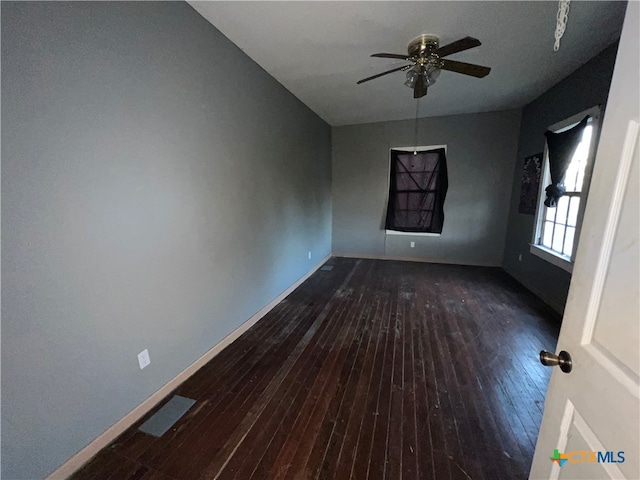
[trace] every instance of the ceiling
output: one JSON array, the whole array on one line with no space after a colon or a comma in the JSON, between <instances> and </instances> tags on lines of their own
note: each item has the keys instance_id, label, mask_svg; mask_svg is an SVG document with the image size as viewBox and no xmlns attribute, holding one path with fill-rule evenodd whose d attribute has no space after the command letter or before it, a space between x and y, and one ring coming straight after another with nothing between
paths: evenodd
<instances>
[{"instance_id":1,"label":"ceiling","mask_svg":"<svg viewBox=\"0 0 640 480\"><path fill-rule=\"evenodd\" d=\"M469 35L482 41L481 46L447 57L452 59L492 67L491 73L483 79L443 71L437 82L419 102L419 117L491 111L522 107L565 77L616 40L620 35L625 8L625 2L572 0L567 25L559 52L553 51L558 3L554 1L416 1L412 2L380 1L333 2L325 1L234 1L188 2L204 17L305 104L332 126L414 118L417 106L411 90L403 85L405 72L399 72L359 85L355 81L407 63L402 61L370 57L371 53L384 52L405 54L408 42L421 33L439 35L441 46Z\"/></svg>"}]
</instances>

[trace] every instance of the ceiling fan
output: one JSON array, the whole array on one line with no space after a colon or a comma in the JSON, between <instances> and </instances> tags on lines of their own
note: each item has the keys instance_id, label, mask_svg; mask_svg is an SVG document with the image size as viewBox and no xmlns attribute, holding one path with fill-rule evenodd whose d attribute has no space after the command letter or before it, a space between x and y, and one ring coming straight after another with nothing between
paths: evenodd
<instances>
[{"instance_id":1,"label":"ceiling fan","mask_svg":"<svg viewBox=\"0 0 640 480\"><path fill-rule=\"evenodd\" d=\"M437 36L423 34L412 40L407 47L408 54L374 53L371 57L387 58L404 60L411 63L372 76L358 81L357 85L397 71L407 71L405 85L413 89L415 98L421 98L427 94L427 88L436 82L441 70L445 70L481 78L487 76L490 72L491 68L442 58L478 46L482 43L475 38L467 37L439 48L439 40Z\"/></svg>"}]
</instances>

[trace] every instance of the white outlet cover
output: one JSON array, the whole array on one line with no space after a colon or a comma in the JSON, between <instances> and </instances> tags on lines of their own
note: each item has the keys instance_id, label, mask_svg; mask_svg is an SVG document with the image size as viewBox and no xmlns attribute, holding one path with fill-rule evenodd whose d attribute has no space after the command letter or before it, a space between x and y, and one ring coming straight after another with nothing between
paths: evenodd
<instances>
[{"instance_id":1,"label":"white outlet cover","mask_svg":"<svg viewBox=\"0 0 640 480\"><path fill-rule=\"evenodd\" d=\"M413 248L415 247L415 242L411 241L413 242L410 242L410 247Z\"/></svg>"},{"instance_id":2,"label":"white outlet cover","mask_svg":"<svg viewBox=\"0 0 640 480\"><path fill-rule=\"evenodd\" d=\"M308 254L308 259L311 259L311 251L309 251Z\"/></svg>"},{"instance_id":3,"label":"white outlet cover","mask_svg":"<svg viewBox=\"0 0 640 480\"><path fill-rule=\"evenodd\" d=\"M143 369L150 364L150 358L149 354L148 349L144 350L137 355L140 368L141 369Z\"/></svg>"}]
</instances>

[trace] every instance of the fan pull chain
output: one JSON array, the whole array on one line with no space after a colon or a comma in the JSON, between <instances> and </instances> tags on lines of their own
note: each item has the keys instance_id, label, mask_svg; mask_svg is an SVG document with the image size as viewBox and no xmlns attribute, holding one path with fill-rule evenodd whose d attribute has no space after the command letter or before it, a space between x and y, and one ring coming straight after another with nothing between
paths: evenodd
<instances>
[{"instance_id":1,"label":"fan pull chain","mask_svg":"<svg viewBox=\"0 0 640 480\"><path fill-rule=\"evenodd\" d=\"M558 6L557 19L557 23L555 33L555 38L554 51L558 51L560 47L560 41L565 31L568 18L570 0L559 0Z\"/></svg>"},{"instance_id":2,"label":"fan pull chain","mask_svg":"<svg viewBox=\"0 0 640 480\"><path fill-rule=\"evenodd\" d=\"M418 98L416 101L416 109L414 125L414 155L417 155L418 131L418 111L420 99Z\"/></svg>"}]
</instances>

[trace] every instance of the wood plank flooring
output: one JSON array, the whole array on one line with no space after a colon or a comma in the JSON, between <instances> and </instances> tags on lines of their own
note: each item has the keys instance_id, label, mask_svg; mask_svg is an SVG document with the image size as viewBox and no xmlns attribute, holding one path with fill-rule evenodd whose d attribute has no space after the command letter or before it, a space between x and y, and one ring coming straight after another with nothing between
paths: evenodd
<instances>
[{"instance_id":1,"label":"wood plank flooring","mask_svg":"<svg viewBox=\"0 0 640 480\"><path fill-rule=\"evenodd\" d=\"M539 300L498 269L408 262L331 258L332 271L318 271L257 324L173 392L197 401L188 413L162 437L156 438L136 430L152 411L72 477L76 480L269 479L509 480L526 478L534 451L550 370L540 365L537 358L540 349L555 349L560 320Z\"/></svg>"}]
</instances>

